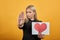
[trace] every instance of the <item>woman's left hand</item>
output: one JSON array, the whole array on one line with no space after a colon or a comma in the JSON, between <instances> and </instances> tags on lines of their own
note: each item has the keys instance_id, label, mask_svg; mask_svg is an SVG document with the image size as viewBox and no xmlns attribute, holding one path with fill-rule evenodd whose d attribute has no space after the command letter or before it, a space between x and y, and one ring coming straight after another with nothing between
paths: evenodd
<instances>
[{"instance_id":1,"label":"woman's left hand","mask_svg":"<svg viewBox=\"0 0 60 40\"><path fill-rule=\"evenodd\" d=\"M45 35L40 33L39 31L38 35L38 39L39 38L43 39Z\"/></svg>"}]
</instances>

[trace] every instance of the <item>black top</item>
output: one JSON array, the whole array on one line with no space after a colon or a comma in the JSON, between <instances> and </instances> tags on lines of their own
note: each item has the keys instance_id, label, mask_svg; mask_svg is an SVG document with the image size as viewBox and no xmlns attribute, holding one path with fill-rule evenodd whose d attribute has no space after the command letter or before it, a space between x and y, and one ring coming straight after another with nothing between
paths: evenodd
<instances>
[{"instance_id":1,"label":"black top","mask_svg":"<svg viewBox=\"0 0 60 40\"><path fill-rule=\"evenodd\" d=\"M31 21L29 18L29 21L26 23L23 24L25 25L21 28L19 29L23 29L23 39L21 40L41 40L40 37L39 39L37 35L32 35L32 22L41 22L43 21L35 20Z\"/></svg>"}]
</instances>

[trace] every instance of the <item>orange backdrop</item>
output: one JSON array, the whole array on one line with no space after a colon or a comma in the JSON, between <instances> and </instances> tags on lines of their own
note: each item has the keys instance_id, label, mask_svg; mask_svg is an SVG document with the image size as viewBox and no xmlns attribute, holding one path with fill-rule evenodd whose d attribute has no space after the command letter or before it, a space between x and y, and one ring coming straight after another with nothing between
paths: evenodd
<instances>
[{"instance_id":1,"label":"orange backdrop","mask_svg":"<svg viewBox=\"0 0 60 40\"><path fill-rule=\"evenodd\" d=\"M42 40L60 40L60 0L0 0L0 40L21 40L23 35L23 34L22 30L18 29L17 25L17 21L19 13L22 11L24 11L25 14L25 9L29 4L33 4L36 8L37 12L37 16L39 20L41 20L45 22L50 22L50 35L48 36L44 36L46 37Z\"/></svg>"}]
</instances>

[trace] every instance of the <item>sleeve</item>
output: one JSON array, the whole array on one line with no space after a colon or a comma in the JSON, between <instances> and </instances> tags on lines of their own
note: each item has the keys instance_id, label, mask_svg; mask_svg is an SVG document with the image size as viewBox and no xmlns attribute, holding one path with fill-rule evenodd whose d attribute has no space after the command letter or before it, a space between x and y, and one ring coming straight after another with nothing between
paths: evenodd
<instances>
[{"instance_id":1,"label":"sleeve","mask_svg":"<svg viewBox=\"0 0 60 40\"><path fill-rule=\"evenodd\" d=\"M41 39L40 37L39 39L37 35L33 35L34 39L38 40L42 40Z\"/></svg>"},{"instance_id":2,"label":"sleeve","mask_svg":"<svg viewBox=\"0 0 60 40\"><path fill-rule=\"evenodd\" d=\"M18 27L19 29L23 29L23 26L25 25L20 26L19 24Z\"/></svg>"},{"instance_id":3,"label":"sleeve","mask_svg":"<svg viewBox=\"0 0 60 40\"><path fill-rule=\"evenodd\" d=\"M24 29L25 27L25 22L24 25L21 25L21 28L19 24L18 26L19 29Z\"/></svg>"}]
</instances>

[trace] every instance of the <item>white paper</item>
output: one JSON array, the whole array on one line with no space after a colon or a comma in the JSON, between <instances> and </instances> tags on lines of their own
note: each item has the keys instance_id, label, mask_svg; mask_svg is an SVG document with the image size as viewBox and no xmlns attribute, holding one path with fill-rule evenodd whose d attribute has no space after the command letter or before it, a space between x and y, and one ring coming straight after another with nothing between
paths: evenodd
<instances>
[{"instance_id":1,"label":"white paper","mask_svg":"<svg viewBox=\"0 0 60 40\"><path fill-rule=\"evenodd\" d=\"M36 29L35 31L34 25L37 23L41 24L44 23L48 26L47 27L46 30L41 33L45 35L50 35L50 23L49 22L32 22L32 35L38 35L38 31Z\"/></svg>"}]
</instances>

